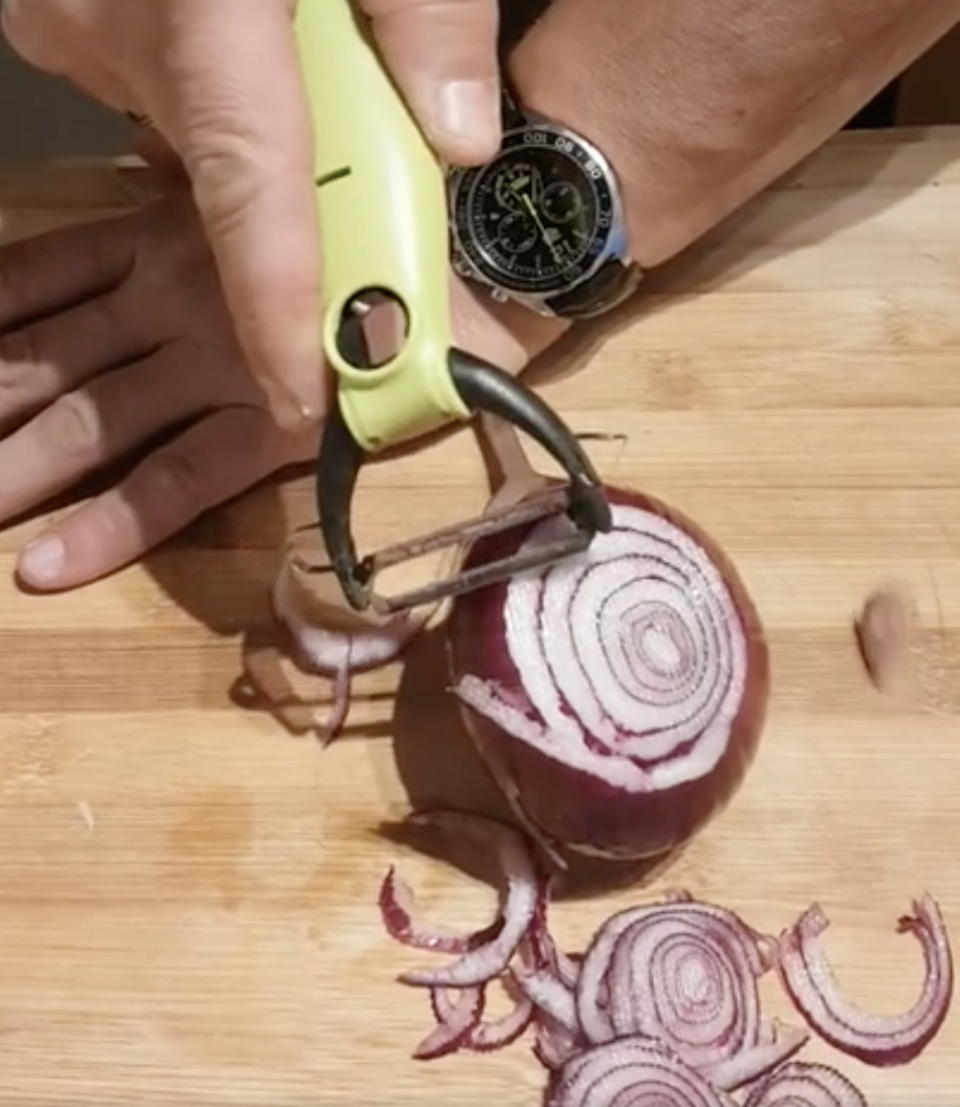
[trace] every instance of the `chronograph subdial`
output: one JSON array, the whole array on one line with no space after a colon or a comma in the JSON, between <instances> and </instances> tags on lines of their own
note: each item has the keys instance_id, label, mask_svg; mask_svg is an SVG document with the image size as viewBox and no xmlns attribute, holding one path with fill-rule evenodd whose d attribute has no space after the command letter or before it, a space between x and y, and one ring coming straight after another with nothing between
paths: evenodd
<instances>
[{"instance_id":1,"label":"chronograph subdial","mask_svg":"<svg viewBox=\"0 0 960 1107\"><path fill-rule=\"evenodd\" d=\"M575 186L565 181L557 181L550 184L543 192L540 203L542 213L550 221L557 224L565 224L576 218L580 213L583 207L583 203L579 193Z\"/></svg>"},{"instance_id":2,"label":"chronograph subdial","mask_svg":"<svg viewBox=\"0 0 960 1107\"><path fill-rule=\"evenodd\" d=\"M540 173L527 162L505 166L496 177L495 194L497 200L504 208L516 211L524 210L524 195L537 197L541 189Z\"/></svg>"},{"instance_id":3,"label":"chronograph subdial","mask_svg":"<svg viewBox=\"0 0 960 1107\"><path fill-rule=\"evenodd\" d=\"M526 213L518 211L506 213L497 223L497 241L501 248L511 254L520 254L526 252L536 243L538 236L538 229L535 223Z\"/></svg>"}]
</instances>

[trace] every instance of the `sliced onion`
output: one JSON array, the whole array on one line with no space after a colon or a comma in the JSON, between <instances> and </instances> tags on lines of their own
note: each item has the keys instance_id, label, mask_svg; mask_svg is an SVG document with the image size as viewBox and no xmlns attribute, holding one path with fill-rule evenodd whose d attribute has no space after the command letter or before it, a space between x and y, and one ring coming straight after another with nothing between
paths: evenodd
<instances>
[{"instance_id":1,"label":"sliced onion","mask_svg":"<svg viewBox=\"0 0 960 1107\"><path fill-rule=\"evenodd\" d=\"M665 1047L641 1038L624 1038L591 1048L574 1056L559 1071L551 1082L545 1101L545 1107L678 1107L734 1107L731 1100Z\"/></svg>"},{"instance_id":2,"label":"sliced onion","mask_svg":"<svg viewBox=\"0 0 960 1107\"><path fill-rule=\"evenodd\" d=\"M329 574L312 575L301 560L291 554L281 567L272 588L272 605L275 620L283 630L288 648L283 650L301 671L332 680L332 704L327 718L313 720L313 729L322 745L326 746L340 734L349 716L353 676L395 662L413 638L423 627L431 613L427 611L398 615L388 619L369 614L355 612L348 608L337 590L338 586Z\"/></svg>"},{"instance_id":3,"label":"sliced onion","mask_svg":"<svg viewBox=\"0 0 960 1107\"><path fill-rule=\"evenodd\" d=\"M553 880L548 874L541 883L536 911L528 935L533 967L547 970L569 989L575 988L584 955L567 953L558 946L549 931L547 915Z\"/></svg>"},{"instance_id":4,"label":"sliced onion","mask_svg":"<svg viewBox=\"0 0 960 1107\"><path fill-rule=\"evenodd\" d=\"M627 490L609 489L615 529L598 536L585 554L457 598L447 626L451 684L475 744L527 830L553 855L564 848L584 854L629 859L659 855L687 841L726 805L742 781L758 747L769 695L769 658L758 617L741 579L713 541L690 521L652 499ZM467 553L467 566L498 559L555 537L560 521L552 519L481 540Z\"/></svg>"},{"instance_id":5,"label":"sliced onion","mask_svg":"<svg viewBox=\"0 0 960 1107\"><path fill-rule=\"evenodd\" d=\"M534 1016L534 1007L530 1000L518 987L512 974L508 972L502 979L504 988L513 1001L511 1009L498 1020L480 1021L473 1027L464 1044L465 1049L475 1052L489 1052L502 1049L519 1039L531 1024Z\"/></svg>"},{"instance_id":6,"label":"sliced onion","mask_svg":"<svg viewBox=\"0 0 960 1107\"><path fill-rule=\"evenodd\" d=\"M572 1033L567 1029L551 1020L545 1013L539 1012L536 1021L536 1037L532 1052L537 1060L547 1069L552 1071L560 1068L570 1059L585 1048L581 1035Z\"/></svg>"},{"instance_id":7,"label":"sliced onion","mask_svg":"<svg viewBox=\"0 0 960 1107\"><path fill-rule=\"evenodd\" d=\"M502 929L503 921L499 918L487 927L470 934L461 933L444 928L429 927L417 920L415 896L408 883L397 874L395 867L391 866L382 882L379 901L382 920L389 935L396 940L411 947L455 954L463 953L482 947L495 938Z\"/></svg>"},{"instance_id":8,"label":"sliced onion","mask_svg":"<svg viewBox=\"0 0 960 1107\"><path fill-rule=\"evenodd\" d=\"M436 812L412 818L460 829L482 845L494 842L508 878L506 901L495 924L474 934L434 930L413 921L413 896L391 868L381 890L381 913L389 934L406 945L462 955L434 974L423 970L400 977L428 988L437 1024L414 1053L426 1060L463 1050L490 1051L503 1048L533 1028L533 1054L550 1073L545 1107L688 1107L736 1107L729 1093L749 1088L743 1107L866 1107L861 1091L828 1065L801 1063L794 1057L809 1039L808 1031L761 1016L758 979L775 967L801 1013L825 1041L872 1064L902 1063L916 1056L943 1023L952 997L952 956L940 908L928 893L914 903L914 914L899 920L899 931L914 933L923 948L927 972L923 994L910 1012L894 1017L865 1013L842 998L818 940L828 922L816 904L777 940L756 930L732 910L694 899L685 889L668 891L663 902L625 909L602 922L583 956L563 952L547 928L551 881L538 871L523 836L498 821L456 812ZM498 978L514 1002L500 1019L483 1021L487 989Z\"/></svg>"},{"instance_id":9,"label":"sliced onion","mask_svg":"<svg viewBox=\"0 0 960 1107\"><path fill-rule=\"evenodd\" d=\"M451 993L443 989L431 990L431 1001L437 1022L437 1026L418 1044L412 1056L418 1060L432 1060L453 1053L464 1045L480 1022L485 1008L485 994L482 988L474 988Z\"/></svg>"},{"instance_id":10,"label":"sliced onion","mask_svg":"<svg viewBox=\"0 0 960 1107\"><path fill-rule=\"evenodd\" d=\"M797 1054L809 1042L809 1034L800 1028L786 1025L774 1018L761 1023L758 1039L753 1045L738 1053L731 1054L721 1060L702 1067L700 1071L717 1087L729 1091L739 1089L767 1075Z\"/></svg>"},{"instance_id":11,"label":"sliced onion","mask_svg":"<svg viewBox=\"0 0 960 1107\"><path fill-rule=\"evenodd\" d=\"M774 1027L761 1019L757 980L769 969L763 938L731 911L711 904L689 901L676 901L627 909L611 917L599 930L585 958L577 986L577 1009L584 1036L595 1044L633 1035L661 1041L719 1087L730 1091L758 1077L797 1051L807 1039L806 1033Z\"/></svg>"},{"instance_id":12,"label":"sliced onion","mask_svg":"<svg viewBox=\"0 0 960 1107\"><path fill-rule=\"evenodd\" d=\"M820 939L830 922L819 905L812 905L780 939L779 973L797 1009L817 1033L836 1048L870 1065L885 1066L904 1064L918 1056L936 1036L948 1012L953 992L953 958L941 910L932 896L927 893L913 903L913 914L899 918L897 932L912 934L921 945L925 966L925 978L920 996L909 1011L893 1016L873 1014L855 1005L843 996Z\"/></svg>"},{"instance_id":13,"label":"sliced onion","mask_svg":"<svg viewBox=\"0 0 960 1107\"><path fill-rule=\"evenodd\" d=\"M548 1016L552 1023L562 1028L570 1034L576 1034L579 1029L579 1022L574 991L546 969L532 972L517 972L516 977L518 985L540 1014Z\"/></svg>"},{"instance_id":14,"label":"sliced onion","mask_svg":"<svg viewBox=\"0 0 960 1107\"><path fill-rule=\"evenodd\" d=\"M496 934L487 942L466 952L456 961L435 969L427 968L405 972L400 977L401 983L432 988L469 987L487 983L505 971L529 931L537 910L539 895L539 880L533 857L525 839L517 832L506 824L461 813L445 811L413 816L415 820L448 827L456 827L495 848L506 883L506 892L500 914L500 925Z\"/></svg>"},{"instance_id":15,"label":"sliced onion","mask_svg":"<svg viewBox=\"0 0 960 1107\"><path fill-rule=\"evenodd\" d=\"M335 596L325 596L310 587L310 578L298 572L294 562L288 560L278 573L273 589L273 611L291 634L298 662L308 671L334 678L347 667L352 674L384 666L398 659L411 638L422 626L423 618L403 614L384 619L354 612Z\"/></svg>"},{"instance_id":16,"label":"sliced onion","mask_svg":"<svg viewBox=\"0 0 960 1107\"><path fill-rule=\"evenodd\" d=\"M786 1064L753 1089L745 1101L744 1107L867 1107L867 1102L862 1092L846 1077L830 1066L795 1061Z\"/></svg>"}]
</instances>

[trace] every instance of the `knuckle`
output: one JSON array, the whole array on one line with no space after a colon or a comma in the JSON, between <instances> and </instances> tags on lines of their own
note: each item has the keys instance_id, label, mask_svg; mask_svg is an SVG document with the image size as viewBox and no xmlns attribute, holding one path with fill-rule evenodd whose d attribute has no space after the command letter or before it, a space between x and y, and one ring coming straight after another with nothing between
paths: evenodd
<instances>
[{"instance_id":1,"label":"knuckle","mask_svg":"<svg viewBox=\"0 0 960 1107\"><path fill-rule=\"evenodd\" d=\"M63 396L54 403L38 421L40 433L47 447L58 456L74 460L86 460L99 453L102 446L101 438L102 430L99 412L94 402L84 392L73 392Z\"/></svg>"},{"instance_id":2,"label":"knuckle","mask_svg":"<svg viewBox=\"0 0 960 1107\"><path fill-rule=\"evenodd\" d=\"M0 335L0 393L19 392L35 373L40 361L40 356L34 327L24 327Z\"/></svg>"},{"instance_id":3,"label":"knuckle","mask_svg":"<svg viewBox=\"0 0 960 1107\"><path fill-rule=\"evenodd\" d=\"M238 230L247 214L256 204L271 180L281 168L256 155L253 143L245 137L223 134L216 144L208 144L196 151L191 159L190 172L197 195L200 200L207 230L216 236L230 236Z\"/></svg>"},{"instance_id":4,"label":"knuckle","mask_svg":"<svg viewBox=\"0 0 960 1107\"><path fill-rule=\"evenodd\" d=\"M176 512L196 500L203 483L203 475L196 462L187 452L172 446L156 452L144 465L142 477L147 487L147 494L150 500L164 505L166 510Z\"/></svg>"}]
</instances>

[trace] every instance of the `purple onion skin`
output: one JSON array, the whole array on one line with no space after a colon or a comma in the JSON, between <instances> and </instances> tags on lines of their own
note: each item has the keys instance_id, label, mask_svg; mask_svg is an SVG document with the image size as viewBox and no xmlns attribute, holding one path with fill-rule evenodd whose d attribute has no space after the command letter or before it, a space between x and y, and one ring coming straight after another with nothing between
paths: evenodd
<instances>
[{"instance_id":1,"label":"purple onion skin","mask_svg":"<svg viewBox=\"0 0 960 1107\"><path fill-rule=\"evenodd\" d=\"M458 704L467 729L481 757L521 823L537 838L546 839L555 849L618 861L638 861L670 853L685 845L725 809L740 788L756 756L766 718L770 685L770 658L760 617L736 568L710 536L680 512L651 497L618 487L607 487L611 504L637 507L659 515L696 541L720 570L737 609L747 649L746 688L724 753L708 775L663 791L648 793L628 792L571 767L517 739L464 703ZM499 683L532 718L537 717L505 648L504 609L508 585L503 583L460 596L451 609L448 627L448 661L453 684L466 674ZM532 531L532 525L480 540L468 553L465 566L511 555Z\"/></svg>"}]
</instances>

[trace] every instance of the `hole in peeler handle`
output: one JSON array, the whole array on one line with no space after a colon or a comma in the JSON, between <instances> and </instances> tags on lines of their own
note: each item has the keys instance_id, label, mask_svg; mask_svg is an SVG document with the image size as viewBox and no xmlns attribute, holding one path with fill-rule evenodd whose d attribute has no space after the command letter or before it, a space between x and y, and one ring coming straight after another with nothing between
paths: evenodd
<instances>
[{"instance_id":1,"label":"hole in peeler handle","mask_svg":"<svg viewBox=\"0 0 960 1107\"><path fill-rule=\"evenodd\" d=\"M347 303L341 316L337 337L337 347L341 357L354 369L375 370L388 364L399 354L407 340L409 332L409 316L403 301L395 294L384 288L368 288L356 293Z\"/></svg>"}]
</instances>

